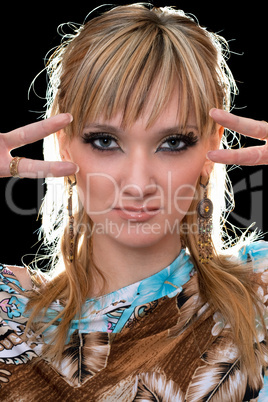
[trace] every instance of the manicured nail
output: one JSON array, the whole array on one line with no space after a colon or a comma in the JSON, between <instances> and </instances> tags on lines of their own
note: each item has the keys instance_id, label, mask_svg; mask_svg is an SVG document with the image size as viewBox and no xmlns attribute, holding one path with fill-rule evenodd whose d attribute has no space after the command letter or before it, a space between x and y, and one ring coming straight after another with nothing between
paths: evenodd
<instances>
[{"instance_id":1,"label":"manicured nail","mask_svg":"<svg viewBox=\"0 0 268 402\"><path fill-rule=\"evenodd\" d=\"M213 116L213 114L215 110L218 110L216 108L212 108L211 110L210 108L209 114L212 118Z\"/></svg>"},{"instance_id":2,"label":"manicured nail","mask_svg":"<svg viewBox=\"0 0 268 402\"><path fill-rule=\"evenodd\" d=\"M208 159L213 161L213 156L215 158L217 154L217 152L215 151L208 151L206 155L206 156Z\"/></svg>"},{"instance_id":3,"label":"manicured nail","mask_svg":"<svg viewBox=\"0 0 268 402\"><path fill-rule=\"evenodd\" d=\"M69 113L66 113L66 114L69 118L69 122L70 124L73 120L73 116Z\"/></svg>"}]
</instances>

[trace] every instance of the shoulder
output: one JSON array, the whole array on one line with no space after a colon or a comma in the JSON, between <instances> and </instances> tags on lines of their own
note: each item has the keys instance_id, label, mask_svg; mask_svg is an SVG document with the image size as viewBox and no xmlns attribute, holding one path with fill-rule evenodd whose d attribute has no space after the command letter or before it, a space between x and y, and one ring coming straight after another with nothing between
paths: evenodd
<instances>
[{"instance_id":1,"label":"shoulder","mask_svg":"<svg viewBox=\"0 0 268 402\"><path fill-rule=\"evenodd\" d=\"M19 286L22 290L31 290L32 288L32 282L30 274L27 268L27 267L12 266L0 264L0 284L2 281L2 284L7 284L7 282L12 282Z\"/></svg>"}]
</instances>

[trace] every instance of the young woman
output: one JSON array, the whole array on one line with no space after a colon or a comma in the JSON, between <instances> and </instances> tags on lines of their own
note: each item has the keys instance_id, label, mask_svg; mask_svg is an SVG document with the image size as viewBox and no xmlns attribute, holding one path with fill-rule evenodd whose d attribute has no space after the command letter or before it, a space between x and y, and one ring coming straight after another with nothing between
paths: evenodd
<instances>
[{"instance_id":1,"label":"young woman","mask_svg":"<svg viewBox=\"0 0 268 402\"><path fill-rule=\"evenodd\" d=\"M151 8L140 5L115 7L82 26L56 50L49 63L48 119L1 135L0 173L2 177L47 177L47 193L43 208L43 231L51 259L50 273L46 274L23 267L1 266L0 389L1 401L72 401L247 401L265 397L263 376L267 365L267 244L246 239L228 248L228 239L224 242L225 205L224 164L266 164L268 159L267 145L236 150L222 149L225 128L265 141L268 135L268 124L230 114L231 96L235 89L234 79L223 58L226 44L222 38L207 31L182 12L167 8ZM10 150L45 137L45 161L11 157Z\"/></svg>"}]
</instances>

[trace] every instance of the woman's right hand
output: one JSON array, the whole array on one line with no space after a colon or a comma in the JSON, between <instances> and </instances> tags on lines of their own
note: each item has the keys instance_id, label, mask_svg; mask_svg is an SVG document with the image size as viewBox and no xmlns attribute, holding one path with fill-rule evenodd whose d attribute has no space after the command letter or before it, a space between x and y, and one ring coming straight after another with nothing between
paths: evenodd
<instances>
[{"instance_id":1,"label":"woman's right hand","mask_svg":"<svg viewBox=\"0 0 268 402\"><path fill-rule=\"evenodd\" d=\"M0 177L10 177L10 163L13 158L10 153L12 150L39 140L66 127L72 120L72 116L68 113L63 113L42 121L27 125L4 134L0 134ZM19 161L18 168L18 173L21 178L42 178L50 176L58 177L71 175L76 173L78 166L71 162L55 162L36 160L24 158Z\"/></svg>"}]
</instances>

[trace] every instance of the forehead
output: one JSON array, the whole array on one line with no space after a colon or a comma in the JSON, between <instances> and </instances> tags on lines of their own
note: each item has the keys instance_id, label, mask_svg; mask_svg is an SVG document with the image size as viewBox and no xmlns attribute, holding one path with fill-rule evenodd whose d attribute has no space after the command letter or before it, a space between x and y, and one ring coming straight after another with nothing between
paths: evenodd
<instances>
[{"instance_id":1,"label":"forehead","mask_svg":"<svg viewBox=\"0 0 268 402\"><path fill-rule=\"evenodd\" d=\"M194 130L198 130L196 119L193 110L183 110L183 106L180 104L178 91L174 91L167 104L160 113L157 118L152 124L148 125L148 122L155 106L155 101L154 96L156 95L152 93L139 118L128 124L124 122L123 112L118 112L108 119L101 114L93 121L89 121L86 123L84 128L95 126L97 128L105 127L105 125L111 127L116 127L123 130L136 127L145 131L163 131L169 128L174 128L176 127L181 128L188 127ZM185 121L185 117L187 114L187 121Z\"/></svg>"}]
</instances>

